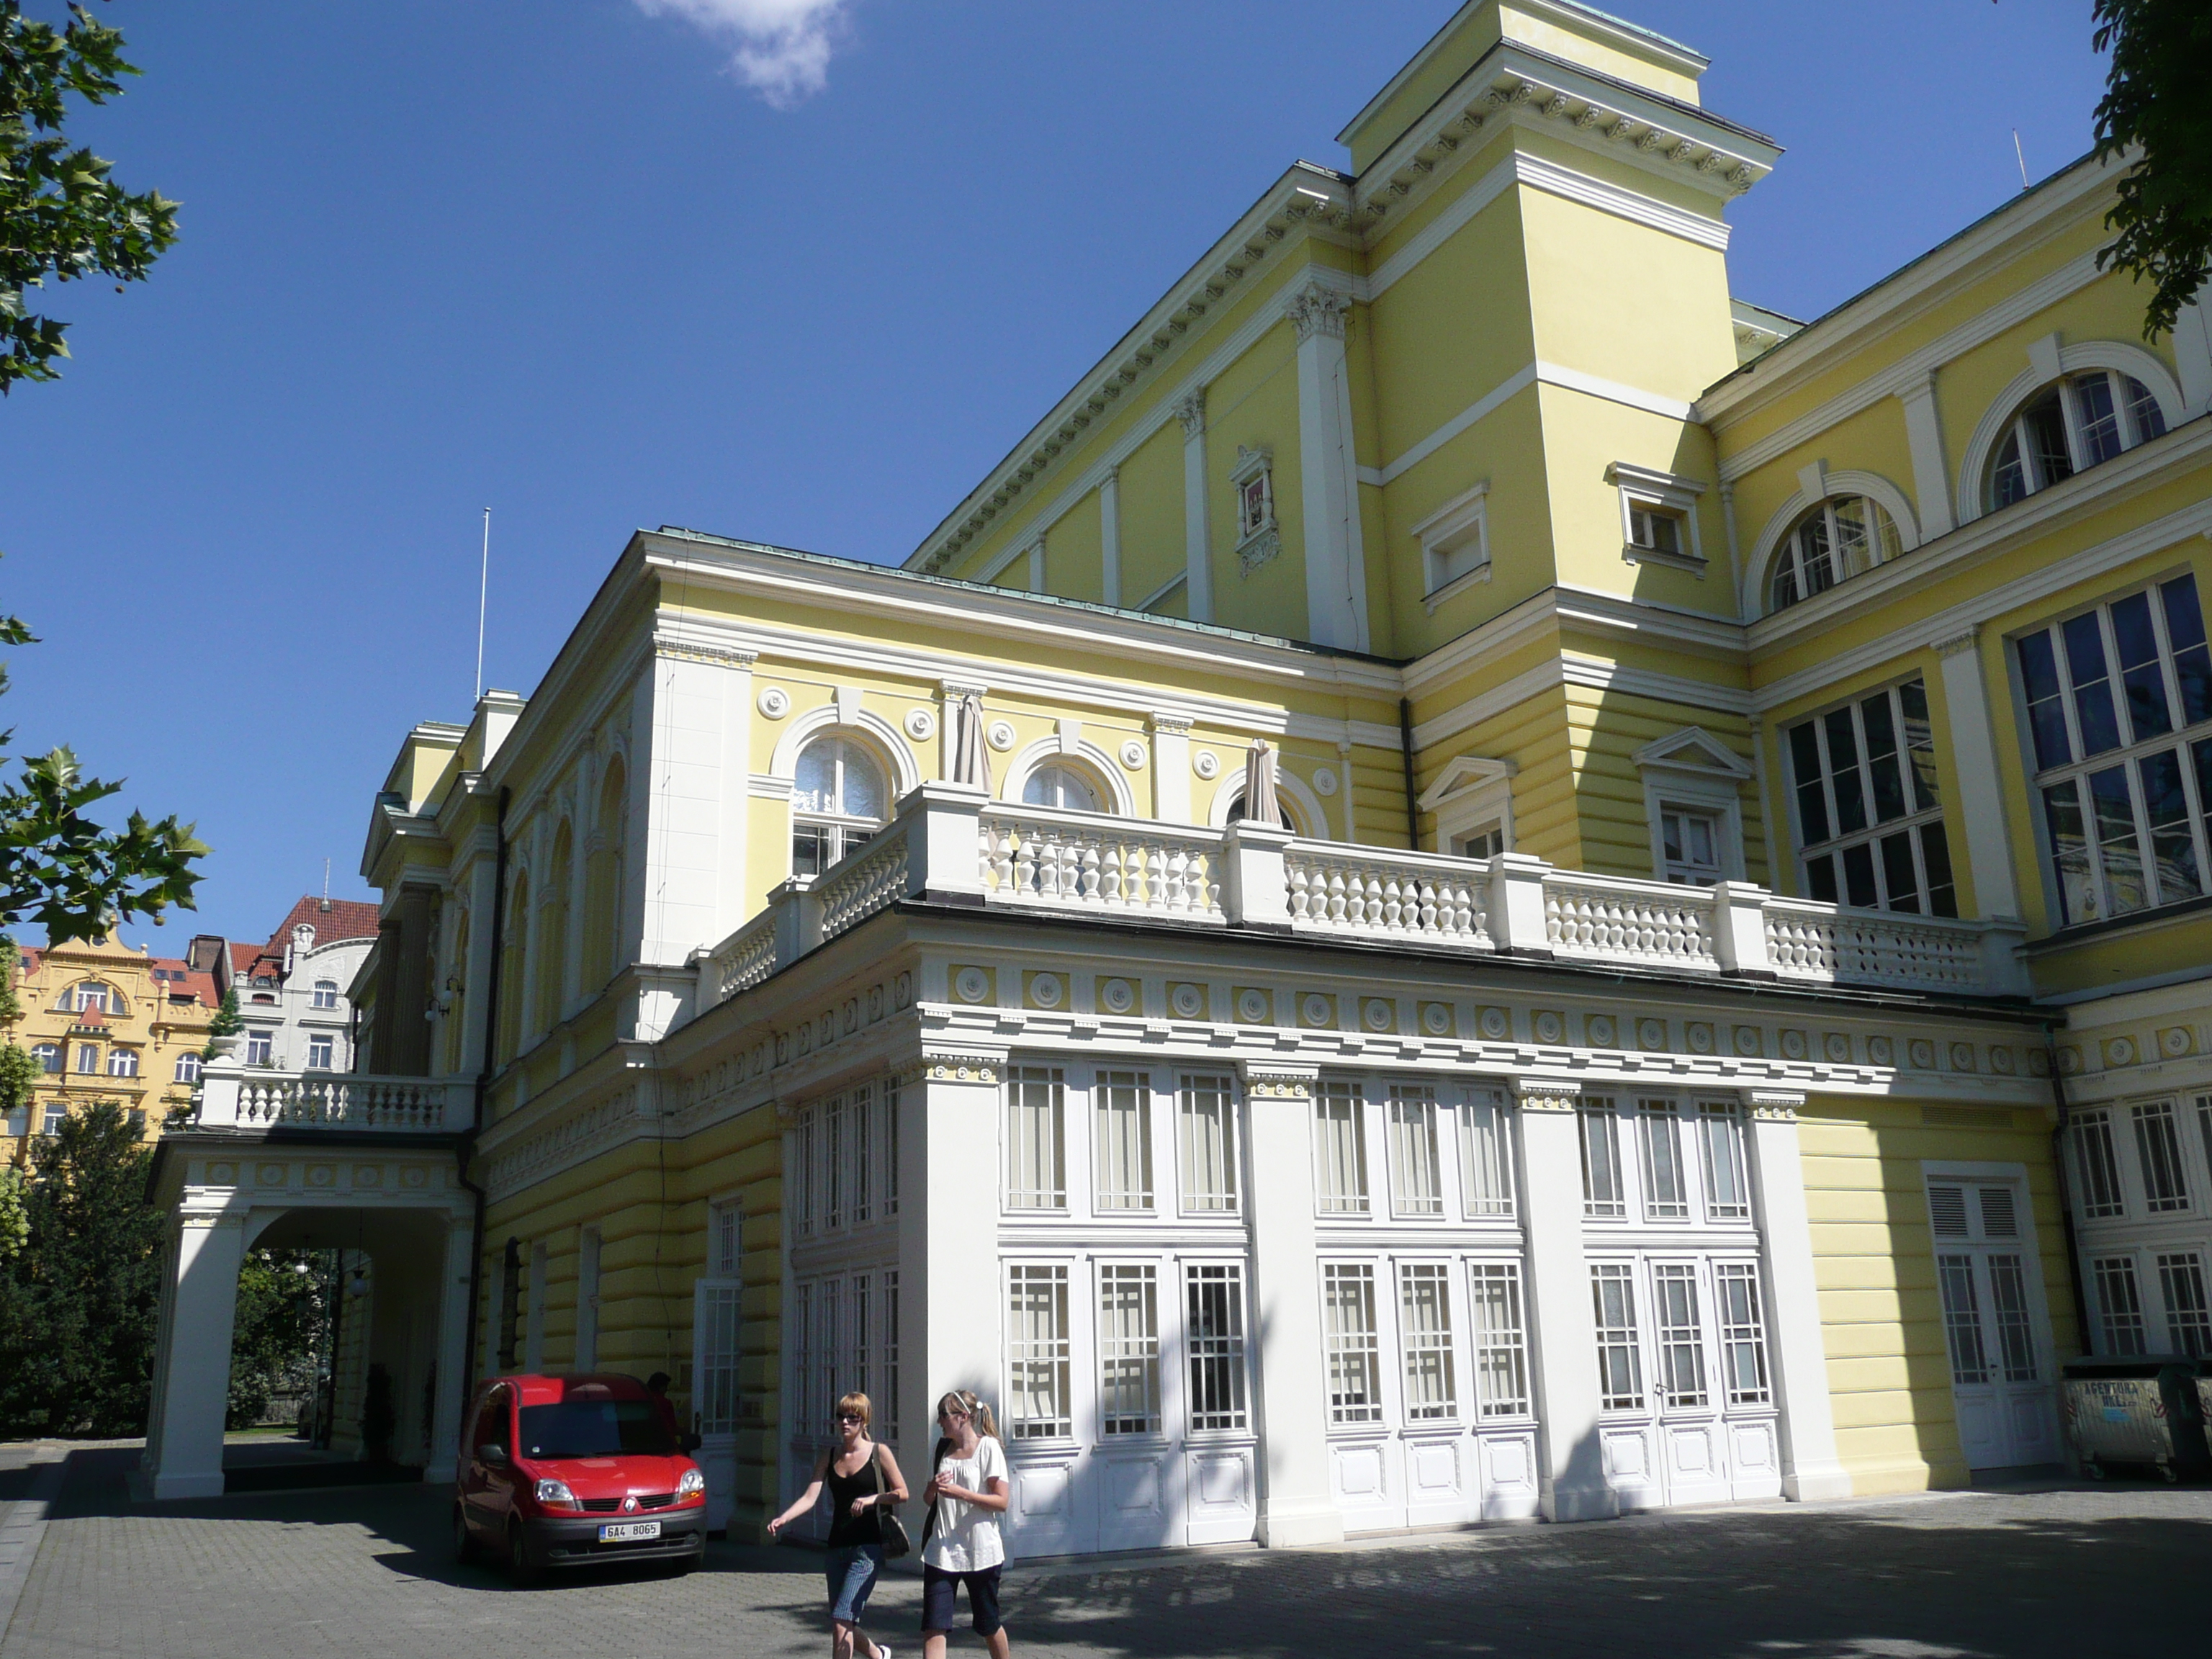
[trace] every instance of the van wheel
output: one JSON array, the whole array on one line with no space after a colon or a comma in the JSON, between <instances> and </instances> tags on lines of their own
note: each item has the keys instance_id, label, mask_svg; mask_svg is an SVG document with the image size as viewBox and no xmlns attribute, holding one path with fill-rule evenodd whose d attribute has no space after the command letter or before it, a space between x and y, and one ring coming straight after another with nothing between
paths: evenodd
<instances>
[{"instance_id":1,"label":"van wheel","mask_svg":"<svg viewBox=\"0 0 2212 1659\"><path fill-rule=\"evenodd\" d=\"M456 1502L452 1511L453 1556L456 1565L471 1565L477 1564L482 1558L482 1547L472 1529L468 1523L463 1505Z\"/></svg>"},{"instance_id":2,"label":"van wheel","mask_svg":"<svg viewBox=\"0 0 2212 1659\"><path fill-rule=\"evenodd\" d=\"M531 1547L526 1532L519 1518L510 1518L507 1536L509 1578L517 1588L526 1588L540 1583L544 1577L544 1566Z\"/></svg>"}]
</instances>

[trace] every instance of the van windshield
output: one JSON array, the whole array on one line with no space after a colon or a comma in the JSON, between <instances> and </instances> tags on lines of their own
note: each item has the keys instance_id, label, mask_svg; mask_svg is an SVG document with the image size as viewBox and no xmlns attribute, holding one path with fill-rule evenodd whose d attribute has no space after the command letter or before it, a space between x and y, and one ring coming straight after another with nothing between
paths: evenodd
<instances>
[{"instance_id":1,"label":"van windshield","mask_svg":"<svg viewBox=\"0 0 2212 1659\"><path fill-rule=\"evenodd\" d=\"M520 1412L520 1455L529 1458L556 1459L629 1455L670 1455L676 1450L666 1427L653 1405L647 1401L571 1400L556 1404L524 1407Z\"/></svg>"}]
</instances>

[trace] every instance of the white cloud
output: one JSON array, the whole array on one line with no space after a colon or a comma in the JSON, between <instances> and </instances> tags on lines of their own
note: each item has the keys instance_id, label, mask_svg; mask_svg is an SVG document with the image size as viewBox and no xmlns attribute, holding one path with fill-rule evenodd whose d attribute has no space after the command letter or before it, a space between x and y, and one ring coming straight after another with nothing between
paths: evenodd
<instances>
[{"instance_id":1,"label":"white cloud","mask_svg":"<svg viewBox=\"0 0 2212 1659\"><path fill-rule=\"evenodd\" d=\"M730 67L748 85L758 90L773 107L787 110L826 86L826 70L836 40L845 27L844 0L635 0L647 15L679 16L712 34L735 38L738 45Z\"/></svg>"}]
</instances>

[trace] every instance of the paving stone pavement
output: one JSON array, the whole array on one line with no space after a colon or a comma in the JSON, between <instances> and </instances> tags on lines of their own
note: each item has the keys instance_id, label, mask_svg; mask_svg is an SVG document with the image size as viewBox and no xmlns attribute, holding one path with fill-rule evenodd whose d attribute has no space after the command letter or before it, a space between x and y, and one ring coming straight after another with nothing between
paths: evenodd
<instances>
[{"instance_id":1,"label":"paving stone pavement","mask_svg":"<svg viewBox=\"0 0 2212 1659\"><path fill-rule=\"evenodd\" d=\"M1211 1659L1211 1656L1689 1656L1750 1659L2115 1659L2212 1653L2212 1491L2119 1486L1951 1495L1881 1503L1686 1512L1577 1527L1504 1526L1316 1551L1165 1556L1116 1566L1041 1563L1010 1570L1006 1605L1015 1654L1042 1659ZM121 1486L134 1451L79 1451L0 1649L0 1659L310 1659L322 1654L541 1659L825 1656L818 1559L800 1551L713 1546L706 1569L687 1578L592 1576L515 1592L493 1571L449 1564L441 1495L416 1486L274 1494L133 1509ZM917 1659L918 1580L895 1575L878 1589L869 1622L906 1659ZM963 1630L955 1654L982 1651Z\"/></svg>"}]
</instances>

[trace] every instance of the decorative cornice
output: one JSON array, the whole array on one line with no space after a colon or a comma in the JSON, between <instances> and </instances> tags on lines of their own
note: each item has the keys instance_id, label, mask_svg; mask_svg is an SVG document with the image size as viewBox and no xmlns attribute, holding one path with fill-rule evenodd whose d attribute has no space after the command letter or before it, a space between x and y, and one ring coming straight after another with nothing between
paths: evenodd
<instances>
[{"instance_id":1,"label":"decorative cornice","mask_svg":"<svg viewBox=\"0 0 2212 1659\"><path fill-rule=\"evenodd\" d=\"M1550 1112L1572 1112L1577 1109L1582 1092L1582 1084L1577 1080L1518 1077L1510 1079L1510 1085L1521 1109L1525 1111Z\"/></svg>"},{"instance_id":2,"label":"decorative cornice","mask_svg":"<svg viewBox=\"0 0 2212 1659\"><path fill-rule=\"evenodd\" d=\"M1348 297L1318 282L1310 280L1292 292L1284 303L1284 313L1293 327L1300 344L1318 335L1340 340L1345 337L1346 316L1352 307Z\"/></svg>"},{"instance_id":3,"label":"decorative cornice","mask_svg":"<svg viewBox=\"0 0 2212 1659\"><path fill-rule=\"evenodd\" d=\"M1239 1064L1249 1097L1261 1099L1310 1099L1321 1072L1318 1065L1298 1065L1271 1060L1243 1060Z\"/></svg>"},{"instance_id":4,"label":"decorative cornice","mask_svg":"<svg viewBox=\"0 0 2212 1659\"><path fill-rule=\"evenodd\" d=\"M915 1074L922 1081L995 1086L1000 1080L1009 1055L1005 1048L985 1050L931 1048L925 1051Z\"/></svg>"},{"instance_id":5,"label":"decorative cornice","mask_svg":"<svg viewBox=\"0 0 2212 1659\"><path fill-rule=\"evenodd\" d=\"M753 650L707 643L695 639L680 638L656 631L652 641L656 659L697 662L750 670L757 660L759 653Z\"/></svg>"},{"instance_id":6,"label":"decorative cornice","mask_svg":"<svg viewBox=\"0 0 2212 1659\"><path fill-rule=\"evenodd\" d=\"M1807 1103L1808 1096L1802 1091L1752 1088L1742 1091L1743 1103L1754 1121L1796 1122L1799 1112Z\"/></svg>"},{"instance_id":7,"label":"decorative cornice","mask_svg":"<svg viewBox=\"0 0 2212 1659\"><path fill-rule=\"evenodd\" d=\"M1978 639L1979 624L1968 627L1962 632L1936 641L1932 647L1938 658L1947 658L1971 652L1975 648Z\"/></svg>"}]
</instances>

